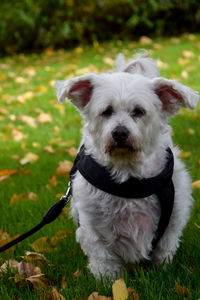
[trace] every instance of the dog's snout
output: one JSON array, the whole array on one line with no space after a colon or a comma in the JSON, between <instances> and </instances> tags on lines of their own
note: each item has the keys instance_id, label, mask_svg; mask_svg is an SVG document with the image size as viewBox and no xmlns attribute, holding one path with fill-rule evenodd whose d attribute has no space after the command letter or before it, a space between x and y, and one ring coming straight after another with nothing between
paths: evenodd
<instances>
[{"instance_id":1,"label":"dog's snout","mask_svg":"<svg viewBox=\"0 0 200 300\"><path fill-rule=\"evenodd\" d=\"M126 127L122 126L117 126L112 132L112 137L115 142L119 144L123 144L128 139L129 135L130 134L128 129Z\"/></svg>"}]
</instances>

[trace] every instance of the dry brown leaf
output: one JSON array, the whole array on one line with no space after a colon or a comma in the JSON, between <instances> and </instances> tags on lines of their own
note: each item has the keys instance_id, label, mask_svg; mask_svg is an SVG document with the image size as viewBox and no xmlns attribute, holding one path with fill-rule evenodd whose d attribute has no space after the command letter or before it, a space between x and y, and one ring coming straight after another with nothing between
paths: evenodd
<instances>
[{"instance_id":1,"label":"dry brown leaf","mask_svg":"<svg viewBox=\"0 0 200 300\"><path fill-rule=\"evenodd\" d=\"M48 113L41 112L38 117L38 119L37 119L40 124L49 123L47 122L52 122L52 116Z\"/></svg>"},{"instance_id":2,"label":"dry brown leaf","mask_svg":"<svg viewBox=\"0 0 200 300\"><path fill-rule=\"evenodd\" d=\"M11 260L7 260L0 268L0 274L7 273L10 268L11 272L16 273L14 272L18 271L18 268L19 262L13 259L9 259Z\"/></svg>"},{"instance_id":3,"label":"dry brown leaf","mask_svg":"<svg viewBox=\"0 0 200 300\"><path fill-rule=\"evenodd\" d=\"M39 158L39 156L31 152L27 153L24 157L24 158L21 159L20 162L21 165L24 165L28 163L32 163L36 162Z\"/></svg>"},{"instance_id":4,"label":"dry brown leaf","mask_svg":"<svg viewBox=\"0 0 200 300\"><path fill-rule=\"evenodd\" d=\"M93 292L88 298L88 300L112 300L112 298L110 297L102 296L98 294L100 293L96 292Z\"/></svg>"},{"instance_id":5,"label":"dry brown leaf","mask_svg":"<svg viewBox=\"0 0 200 300\"><path fill-rule=\"evenodd\" d=\"M45 186L49 189L51 189L52 186L57 186L58 182L57 177L55 175L51 176L51 177L48 184Z\"/></svg>"},{"instance_id":6,"label":"dry brown leaf","mask_svg":"<svg viewBox=\"0 0 200 300\"><path fill-rule=\"evenodd\" d=\"M5 170L0 170L0 177L9 176L9 177L17 173L17 171L16 170L8 169L3 169Z\"/></svg>"},{"instance_id":7,"label":"dry brown leaf","mask_svg":"<svg viewBox=\"0 0 200 300\"><path fill-rule=\"evenodd\" d=\"M50 241L51 245L55 246L59 243L58 242L66 238L69 233L70 235L71 231L72 230L59 230L58 233L57 231L53 237L51 237Z\"/></svg>"},{"instance_id":8,"label":"dry brown leaf","mask_svg":"<svg viewBox=\"0 0 200 300\"><path fill-rule=\"evenodd\" d=\"M37 128L37 124L36 119L33 118L33 117L25 115L21 115L19 119L24 123L28 125L33 128Z\"/></svg>"},{"instance_id":9,"label":"dry brown leaf","mask_svg":"<svg viewBox=\"0 0 200 300\"><path fill-rule=\"evenodd\" d=\"M66 289L67 286L66 279L64 276L61 281L61 287L64 289Z\"/></svg>"},{"instance_id":10,"label":"dry brown leaf","mask_svg":"<svg viewBox=\"0 0 200 300\"><path fill-rule=\"evenodd\" d=\"M42 276L44 276L44 274L39 274L37 275L30 276L26 278L25 277L25 281L32 284L34 288L38 289L42 288L46 290L48 287L48 280Z\"/></svg>"},{"instance_id":11,"label":"dry brown leaf","mask_svg":"<svg viewBox=\"0 0 200 300\"><path fill-rule=\"evenodd\" d=\"M37 275L41 274L41 270L40 268L33 265L33 264L22 261L18 264L18 272L20 276L28 277L30 276Z\"/></svg>"},{"instance_id":12,"label":"dry brown leaf","mask_svg":"<svg viewBox=\"0 0 200 300\"><path fill-rule=\"evenodd\" d=\"M28 199L34 201L38 199L38 198L37 194L33 193L34 192L30 192L28 195Z\"/></svg>"},{"instance_id":13,"label":"dry brown leaf","mask_svg":"<svg viewBox=\"0 0 200 300\"><path fill-rule=\"evenodd\" d=\"M53 150L52 146L45 146L43 149L47 152L52 154L55 153L54 148Z\"/></svg>"},{"instance_id":14,"label":"dry brown leaf","mask_svg":"<svg viewBox=\"0 0 200 300\"><path fill-rule=\"evenodd\" d=\"M72 166L72 162L67 160L59 162L59 165L57 169L56 170L56 175L59 176L65 176L69 174L71 170Z\"/></svg>"},{"instance_id":15,"label":"dry brown leaf","mask_svg":"<svg viewBox=\"0 0 200 300\"><path fill-rule=\"evenodd\" d=\"M19 203L20 201L28 198L27 194L26 193L23 193L19 194L13 194L13 195L10 200L9 205L11 206L15 203Z\"/></svg>"},{"instance_id":16,"label":"dry brown leaf","mask_svg":"<svg viewBox=\"0 0 200 300\"><path fill-rule=\"evenodd\" d=\"M189 289L179 285L180 284L176 283L175 293L176 293L185 297L191 296L191 291L190 293Z\"/></svg>"},{"instance_id":17,"label":"dry brown leaf","mask_svg":"<svg viewBox=\"0 0 200 300\"><path fill-rule=\"evenodd\" d=\"M78 270L73 273L72 272L72 277L76 280L82 273L82 271L78 269Z\"/></svg>"},{"instance_id":18,"label":"dry brown leaf","mask_svg":"<svg viewBox=\"0 0 200 300\"><path fill-rule=\"evenodd\" d=\"M55 300L66 300L66 298L59 293L55 287L53 287L50 296L51 294L52 299Z\"/></svg>"},{"instance_id":19,"label":"dry brown leaf","mask_svg":"<svg viewBox=\"0 0 200 300\"><path fill-rule=\"evenodd\" d=\"M113 300L124 300L128 299L128 290L125 283L123 279L118 279L117 281L116 279L112 286L113 296Z\"/></svg>"},{"instance_id":20,"label":"dry brown leaf","mask_svg":"<svg viewBox=\"0 0 200 300\"><path fill-rule=\"evenodd\" d=\"M49 238L44 236L45 237L42 237L36 240L31 244L30 245L33 250L34 248L34 251L39 252L50 252L52 250L52 246L51 245L50 240Z\"/></svg>"},{"instance_id":21,"label":"dry brown leaf","mask_svg":"<svg viewBox=\"0 0 200 300\"><path fill-rule=\"evenodd\" d=\"M139 300L139 296L138 292L131 287L129 287L128 290L129 299L132 300Z\"/></svg>"},{"instance_id":22,"label":"dry brown leaf","mask_svg":"<svg viewBox=\"0 0 200 300\"><path fill-rule=\"evenodd\" d=\"M152 40L152 39L146 36L142 36L139 41L140 44L145 45L151 45L153 41Z\"/></svg>"},{"instance_id":23,"label":"dry brown leaf","mask_svg":"<svg viewBox=\"0 0 200 300\"><path fill-rule=\"evenodd\" d=\"M75 157L77 153L77 148L73 147L71 147L71 148L66 150L66 152L70 154L71 156Z\"/></svg>"}]
</instances>

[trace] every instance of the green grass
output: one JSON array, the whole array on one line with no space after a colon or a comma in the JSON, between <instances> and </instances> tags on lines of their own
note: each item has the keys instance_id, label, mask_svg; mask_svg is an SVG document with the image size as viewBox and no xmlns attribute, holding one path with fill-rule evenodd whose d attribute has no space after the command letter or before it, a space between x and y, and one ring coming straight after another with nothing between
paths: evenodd
<instances>
[{"instance_id":1,"label":"green grass","mask_svg":"<svg viewBox=\"0 0 200 300\"><path fill-rule=\"evenodd\" d=\"M57 200L55 195L66 193L68 177L57 177L58 183L49 190L46 186L52 176L56 174L56 170L60 161L67 160L73 161L73 157L64 150L74 147L78 147L81 135L81 118L73 107L68 103L64 104L65 109L63 114L60 113L52 84L52 80L63 79L84 71L79 70L89 66L99 72L111 68L104 62L105 57L116 58L117 53L123 52L127 58L131 57L135 49L146 48L152 52L152 56L169 65L160 70L163 77L175 79L199 91L200 65L200 36L185 35L177 40L169 39L159 39L147 46L142 45L138 42L118 41L107 43L94 47L89 46L69 51L46 52L40 55L21 55L0 59L0 90L0 170L10 169L17 170L18 173L0 183L0 228L3 232L7 232L12 236L22 233L38 223L47 209ZM176 283L188 289L190 293L188 299L200 299L200 230L195 224L200 224L200 190L196 189L193 194L195 202L190 221L184 232L181 245L175 256L172 264L162 268L157 268L153 265L147 266L136 266L131 274L128 270L125 278L126 284L136 289L139 294L140 299L183 299L183 295L175 293ZM0 254L0 265L11 257L20 261L26 250L34 251L29 245L37 239L43 236L51 237L60 230L67 229L71 230L66 239L60 240L51 252L44 252L50 263L43 267L42 271L49 280L49 288L54 285L66 299L83 299L95 291L102 295L112 296L112 290L110 286L97 282L86 268L87 260L75 240L75 227L68 214L63 214L53 223L23 242L7 253ZM193 181L200 179L200 105L194 113L183 110L170 121L173 127L174 141L185 152L190 152L190 156L183 160L191 174ZM27 299L44 299L47 291L43 290L30 289L27 285L19 286L10 278L14 275L10 272L0 277L0 298L5 300L14 298ZM26 115L37 118L41 110L52 115L52 121L48 123L38 124L36 128L31 127L21 121L21 116ZM12 195L31 192L36 193L38 197L35 201L24 198L10 207L9 203ZM31 164L21 165L20 161L29 151L38 155L38 160ZM13 133L17 130L28 136L18 141L13 141ZM19 95L32 91L32 98L25 100L23 104L19 100ZM184 58L183 50L191 51L195 57ZM50 145L55 149L53 154L46 152L44 147ZM76 279L71 275L79 269L82 274ZM27 82L21 83L15 82L17 77L22 77ZM62 288L61 281L64 276L66 281L66 287ZM69 141L69 146L63 145L62 141ZM60 138L55 144L50 141ZM33 70L32 77L27 69ZM183 70L187 71L188 77L184 75ZM38 143L38 147L34 147L34 143ZM1 109L7 109L6 113Z\"/></svg>"}]
</instances>

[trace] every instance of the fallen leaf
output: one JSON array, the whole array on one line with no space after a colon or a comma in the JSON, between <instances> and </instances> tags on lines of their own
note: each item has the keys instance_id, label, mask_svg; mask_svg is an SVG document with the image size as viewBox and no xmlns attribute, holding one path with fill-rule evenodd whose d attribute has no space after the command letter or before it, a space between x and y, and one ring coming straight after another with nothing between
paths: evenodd
<instances>
[{"instance_id":1,"label":"fallen leaf","mask_svg":"<svg viewBox=\"0 0 200 300\"><path fill-rule=\"evenodd\" d=\"M46 92L47 90L47 88L45 86L41 85L40 85L34 90L37 92Z\"/></svg>"},{"instance_id":2,"label":"fallen leaf","mask_svg":"<svg viewBox=\"0 0 200 300\"><path fill-rule=\"evenodd\" d=\"M27 135L20 131L21 130L13 129L12 133L13 137L13 140L17 142L21 141L26 138L27 138Z\"/></svg>"},{"instance_id":3,"label":"fallen leaf","mask_svg":"<svg viewBox=\"0 0 200 300\"><path fill-rule=\"evenodd\" d=\"M181 77L185 79L189 78L187 77L189 76L187 71L185 70L184 69L181 73Z\"/></svg>"},{"instance_id":4,"label":"fallen leaf","mask_svg":"<svg viewBox=\"0 0 200 300\"><path fill-rule=\"evenodd\" d=\"M186 297L191 296L191 292L189 292L189 289L179 285L180 284L176 283L175 293L176 293L182 296Z\"/></svg>"},{"instance_id":5,"label":"fallen leaf","mask_svg":"<svg viewBox=\"0 0 200 300\"><path fill-rule=\"evenodd\" d=\"M102 296L98 294L100 293L96 292L93 292L88 298L88 300L112 300L112 298L110 297Z\"/></svg>"},{"instance_id":6,"label":"fallen leaf","mask_svg":"<svg viewBox=\"0 0 200 300\"><path fill-rule=\"evenodd\" d=\"M115 281L112 286L113 296L113 300L124 300L128 299L128 290L125 283L123 279L119 279Z\"/></svg>"},{"instance_id":7,"label":"fallen leaf","mask_svg":"<svg viewBox=\"0 0 200 300\"><path fill-rule=\"evenodd\" d=\"M52 116L50 114L42 112L38 117L38 119L37 119L40 124L49 123L47 122L52 122Z\"/></svg>"},{"instance_id":8,"label":"fallen leaf","mask_svg":"<svg viewBox=\"0 0 200 300\"><path fill-rule=\"evenodd\" d=\"M21 115L19 119L24 123L28 125L33 128L37 128L37 123L35 119L33 117L25 115Z\"/></svg>"},{"instance_id":9,"label":"fallen leaf","mask_svg":"<svg viewBox=\"0 0 200 300\"><path fill-rule=\"evenodd\" d=\"M39 267L35 267L33 264L22 261L18 264L18 272L20 276L28 277L31 276L41 274L41 269Z\"/></svg>"},{"instance_id":10,"label":"fallen leaf","mask_svg":"<svg viewBox=\"0 0 200 300\"><path fill-rule=\"evenodd\" d=\"M23 84L27 82L28 81L24 78L20 76L18 78L17 76L14 80L15 82L19 84Z\"/></svg>"},{"instance_id":11,"label":"fallen leaf","mask_svg":"<svg viewBox=\"0 0 200 300\"><path fill-rule=\"evenodd\" d=\"M51 294L52 299L55 300L66 300L66 298L59 293L56 289L57 288L53 287L50 296Z\"/></svg>"},{"instance_id":12,"label":"fallen leaf","mask_svg":"<svg viewBox=\"0 0 200 300\"><path fill-rule=\"evenodd\" d=\"M114 64L113 58L112 60L110 57L104 57L103 60L104 63L108 65L113 66Z\"/></svg>"},{"instance_id":13,"label":"fallen leaf","mask_svg":"<svg viewBox=\"0 0 200 300\"><path fill-rule=\"evenodd\" d=\"M44 274L39 274L37 275L30 276L26 278L25 277L25 281L28 281L26 282L33 284L31 285L37 289L44 288L46 290L48 287L48 280L42 276L44 276Z\"/></svg>"},{"instance_id":14,"label":"fallen leaf","mask_svg":"<svg viewBox=\"0 0 200 300\"><path fill-rule=\"evenodd\" d=\"M51 154L55 153L54 148L53 150L52 146L46 146L43 148L46 152L51 153L53 153Z\"/></svg>"},{"instance_id":15,"label":"fallen leaf","mask_svg":"<svg viewBox=\"0 0 200 300\"><path fill-rule=\"evenodd\" d=\"M20 162L21 165L24 165L28 163L32 163L36 162L39 158L38 155L35 154L31 152L28 153L24 156L25 157L21 159Z\"/></svg>"},{"instance_id":16,"label":"fallen leaf","mask_svg":"<svg viewBox=\"0 0 200 300\"><path fill-rule=\"evenodd\" d=\"M156 61L156 63L158 67L158 68L162 69L166 69L170 66L168 64L159 59Z\"/></svg>"},{"instance_id":17,"label":"fallen leaf","mask_svg":"<svg viewBox=\"0 0 200 300\"><path fill-rule=\"evenodd\" d=\"M72 276L75 280L82 274L82 270L81 272L79 269L73 273Z\"/></svg>"},{"instance_id":18,"label":"fallen leaf","mask_svg":"<svg viewBox=\"0 0 200 300\"><path fill-rule=\"evenodd\" d=\"M51 189L52 186L57 186L58 182L57 177L55 175L51 176L51 177L48 184L45 186L49 189Z\"/></svg>"},{"instance_id":19,"label":"fallen leaf","mask_svg":"<svg viewBox=\"0 0 200 300\"><path fill-rule=\"evenodd\" d=\"M183 50L182 53L182 55L186 58L194 58L195 56L195 54L191 51L187 50Z\"/></svg>"},{"instance_id":20,"label":"fallen leaf","mask_svg":"<svg viewBox=\"0 0 200 300\"><path fill-rule=\"evenodd\" d=\"M70 154L71 156L75 157L77 153L77 148L73 147L71 147L71 148L66 150L66 152Z\"/></svg>"},{"instance_id":21,"label":"fallen leaf","mask_svg":"<svg viewBox=\"0 0 200 300\"><path fill-rule=\"evenodd\" d=\"M23 200L27 198L27 194L25 193L22 193L18 194L13 194L13 195L10 200L9 203L10 207L11 206L15 203L19 203L22 199Z\"/></svg>"},{"instance_id":22,"label":"fallen leaf","mask_svg":"<svg viewBox=\"0 0 200 300\"><path fill-rule=\"evenodd\" d=\"M189 152L182 152L179 154L179 158L189 158L191 155L191 153Z\"/></svg>"},{"instance_id":23,"label":"fallen leaf","mask_svg":"<svg viewBox=\"0 0 200 300\"><path fill-rule=\"evenodd\" d=\"M153 41L152 40L152 39L146 36L142 36L139 41L140 44L145 45L151 45Z\"/></svg>"},{"instance_id":24,"label":"fallen leaf","mask_svg":"<svg viewBox=\"0 0 200 300\"><path fill-rule=\"evenodd\" d=\"M16 272L18 269L19 262L13 259L9 259L11 260L7 260L0 268L0 274L7 273L9 269L10 269L12 273Z\"/></svg>"},{"instance_id":25,"label":"fallen leaf","mask_svg":"<svg viewBox=\"0 0 200 300\"><path fill-rule=\"evenodd\" d=\"M34 192L30 192L28 195L28 199L34 201L38 199L38 198L37 194L33 193Z\"/></svg>"},{"instance_id":26,"label":"fallen leaf","mask_svg":"<svg viewBox=\"0 0 200 300\"><path fill-rule=\"evenodd\" d=\"M7 179L13 175L17 173L17 171L16 170L8 169L3 169L5 170L0 170L0 182L6 179Z\"/></svg>"},{"instance_id":27,"label":"fallen leaf","mask_svg":"<svg viewBox=\"0 0 200 300\"><path fill-rule=\"evenodd\" d=\"M66 161L63 161L59 162L59 165L57 169L56 170L56 175L59 176L64 176L69 175L70 172L72 167L72 162L70 161L64 160Z\"/></svg>"},{"instance_id":28,"label":"fallen leaf","mask_svg":"<svg viewBox=\"0 0 200 300\"><path fill-rule=\"evenodd\" d=\"M58 233L57 231L53 237L51 237L50 241L51 245L55 246L59 243L58 242L66 238L69 233L71 233L71 231L69 230L59 230Z\"/></svg>"},{"instance_id":29,"label":"fallen leaf","mask_svg":"<svg viewBox=\"0 0 200 300\"><path fill-rule=\"evenodd\" d=\"M48 237L44 236L45 237L42 237L36 240L31 244L30 245L33 250L34 248L34 251L39 252L50 252L52 249L51 242L50 244L50 239Z\"/></svg>"},{"instance_id":30,"label":"fallen leaf","mask_svg":"<svg viewBox=\"0 0 200 300\"><path fill-rule=\"evenodd\" d=\"M66 289L67 286L66 279L64 276L61 281L61 287L64 289Z\"/></svg>"},{"instance_id":31,"label":"fallen leaf","mask_svg":"<svg viewBox=\"0 0 200 300\"><path fill-rule=\"evenodd\" d=\"M198 188L199 190L200 188L200 180L198 180L192 183L192 189Z\"/></svg>"},{"instance_id":32,"label":"fallen leaf","mask_svg":"<svg viewBox=\"0 0 200 300\"><path fill-rule=\"evenodd\" d=\"M138 292L131 287L129 287L128 290L129 299L132 300L139 300L139 296Z\"/></svg>"},{"instance_id":33,"label":"fallen leaf","mask_svg":"<svg viewBox=\"0 0 200 300\"><path fill-rule=\"evenodd\" d=\"M47 48L47 50L46 48L44 52L46 56L50 57L54 55L54 50L51 48Z\"/></svg>"}]
</instances>

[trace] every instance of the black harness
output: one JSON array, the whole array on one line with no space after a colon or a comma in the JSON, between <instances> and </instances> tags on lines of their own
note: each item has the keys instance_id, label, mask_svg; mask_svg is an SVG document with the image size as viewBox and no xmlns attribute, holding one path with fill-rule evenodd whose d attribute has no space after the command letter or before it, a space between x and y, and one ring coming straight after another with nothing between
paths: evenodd
<instances>
[{"instance_id":1,"label":"black harness","mask_svg":"<svg viewBox=\"0 0 200 300\"><path fill-rule=\"evenodd\" d=\"M162 172L158 175L154 177L149 178L139 179L131 177L126 181L120 184L116 183L112 178L110 174L109 169L100 165L89 155L85 155L84 144L80 149L75 159L73 167L71 171L70 176L72 181L77 169L85 179L91 184L97 188L107 193L120 197L136 199L141 198L148 197L154 194L158 197L160 203L161 213L160 218L156 232L154 237L152 241L152 251L155 249L157 244L163 235L169 223L170 218L172 213L174 201L174 196L175 192L173 183L172 178L174 166L174 159L173 154L170 148L166 148L167 156L167 162Z\"/></svg>"}]
</instances>

